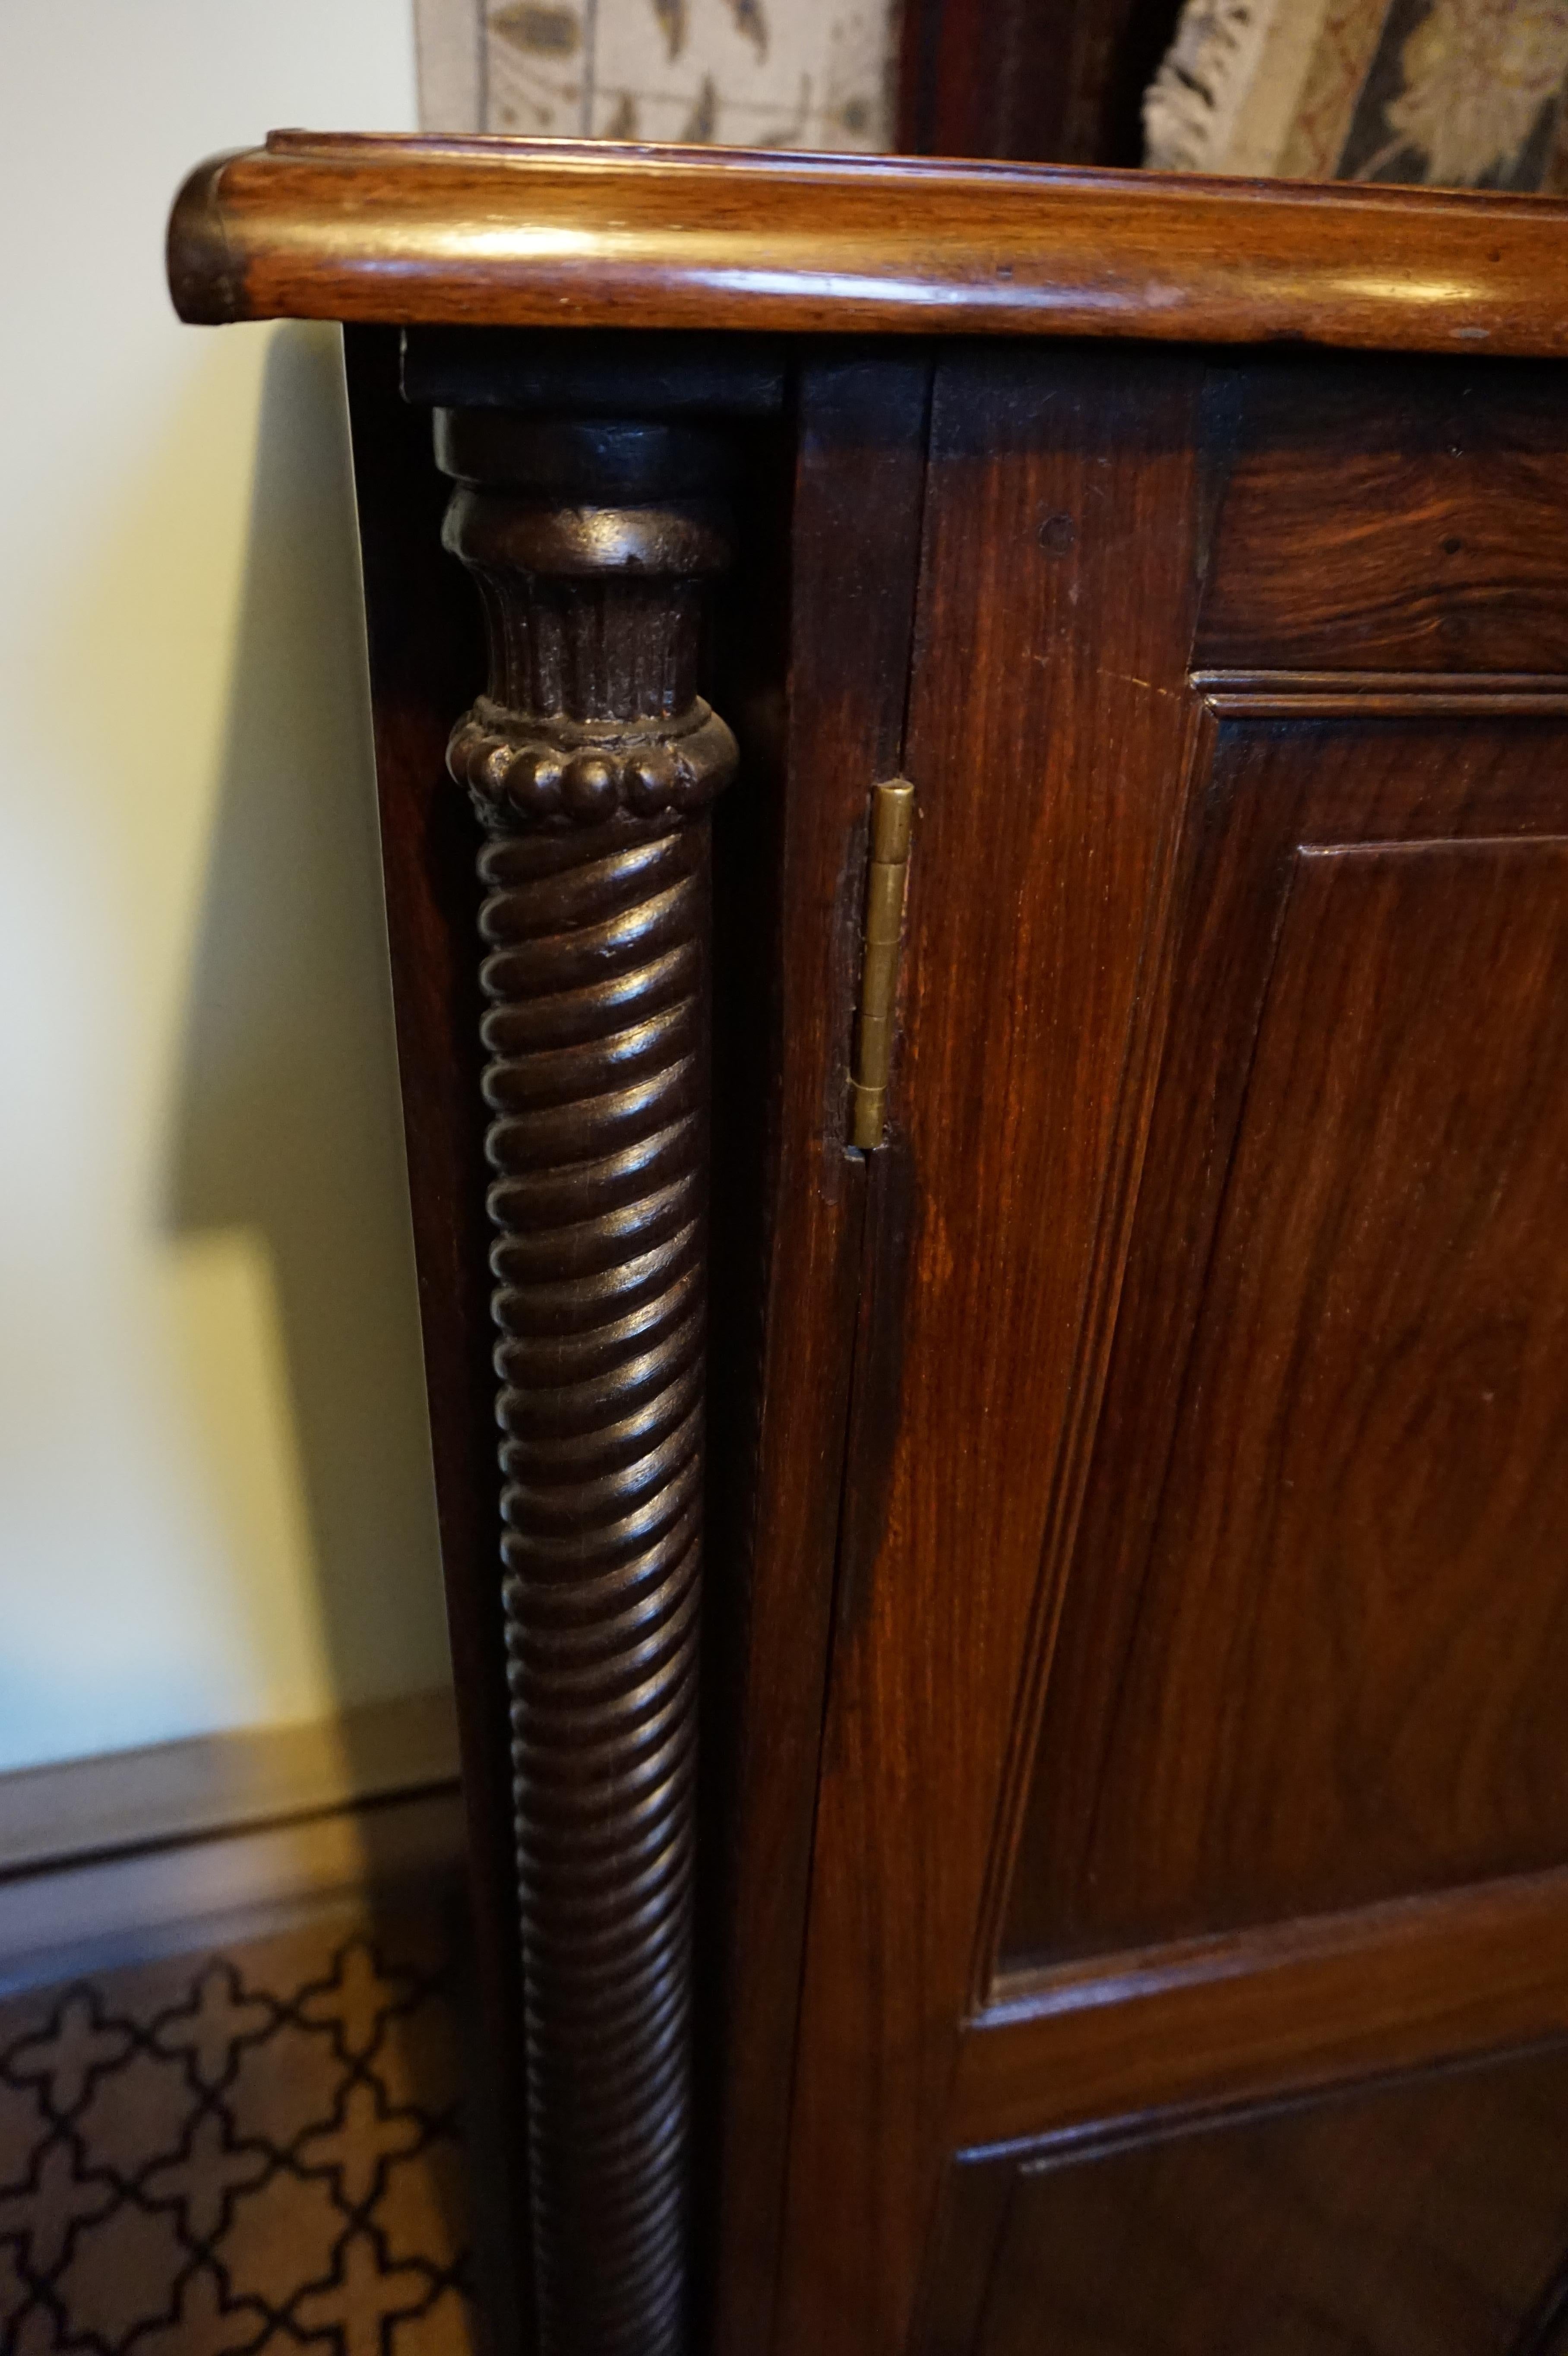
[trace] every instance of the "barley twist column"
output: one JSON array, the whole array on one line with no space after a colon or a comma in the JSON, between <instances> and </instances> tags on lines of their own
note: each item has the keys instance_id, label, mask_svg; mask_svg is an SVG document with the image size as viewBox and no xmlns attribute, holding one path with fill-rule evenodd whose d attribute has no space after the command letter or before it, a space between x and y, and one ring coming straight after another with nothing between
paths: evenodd
<instances>
[{"instance_id":1,"label":"barley twist column","mask_svg":"<svg viewBox=\"0 0 1568 2356\"><path fill-rule=\"evenodd\" d=\"M734 739L695 691L704 580L727 561L727 527L709 437L681 427L551 423L475 411L437 412L438 457L456 479L444 539L475 573L489 629L490 686L453 734L449 760L481 816L488 1131L503 1497L502 1590L509 1661L518 1891L527 1999L528 2136L540 2356L675 2356L682 2335L690 2064L690 1947L702 1504L709 911L709 806L734 772Z\"/></svg>"}]
</instances>

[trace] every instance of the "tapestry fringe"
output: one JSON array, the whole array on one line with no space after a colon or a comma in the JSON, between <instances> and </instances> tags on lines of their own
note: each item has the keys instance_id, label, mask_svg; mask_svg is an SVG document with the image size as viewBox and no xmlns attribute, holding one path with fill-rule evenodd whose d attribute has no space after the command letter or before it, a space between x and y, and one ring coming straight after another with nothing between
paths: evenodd
<instances>
[{"instance_id":1,"label":"tapestry fringe","mask_svg":"<svg viewBox=\"0 0 1568 2356\"><path fill-rule=\"evenodd\" d=\"M1232 127L1257 66L1279 0L1188 0L1171 47L1144 98L1145 162L1150 168L1180 171L1223 171Z\"/></svg>"}]
</instances>

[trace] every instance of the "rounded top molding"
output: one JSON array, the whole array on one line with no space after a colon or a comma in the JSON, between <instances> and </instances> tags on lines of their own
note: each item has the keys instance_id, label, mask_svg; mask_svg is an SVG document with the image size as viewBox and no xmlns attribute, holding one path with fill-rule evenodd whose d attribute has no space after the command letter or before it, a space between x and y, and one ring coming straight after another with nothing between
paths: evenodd
<instances>
[{"instance_id":1,"label":"rounded top molding","mask_svg":"<svg viewBox=\"0 0 1568 2356\"><path fill-rule=\"evenodd\" d=\"M337 135L275 132L264 148L215 158L192 174L176 201L169 230L169 282L180 315L205 323L281 316L421 325L1093 336L1232 344L1285 340L1351 348L1508 355L1568 355L1568 201L1491 192L1258 181L933 159L646 147L568 141Z\"/></svg>"}]
</instances>

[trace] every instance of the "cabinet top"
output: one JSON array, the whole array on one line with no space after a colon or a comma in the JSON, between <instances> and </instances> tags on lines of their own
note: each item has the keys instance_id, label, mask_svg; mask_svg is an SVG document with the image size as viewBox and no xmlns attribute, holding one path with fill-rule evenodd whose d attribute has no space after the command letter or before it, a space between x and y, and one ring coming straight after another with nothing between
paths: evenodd
<instances>
[{"instance_id":1,"label":"cabinet top","mask_svg":"<svg viewBox=\"0 0 1568 2356\"><path fill-rule=\"evenodd\" d=\"M1232 343L1285 340L1361 348L1520 355L1568 353L1568 201L1497 193L1242 180L996 163L496 138L320 135L291 131L197 167L178 195L169 228L168 280L181 316L206 324L289 316L390 323L1098 336Z\"/></svg>"}]
</instances>

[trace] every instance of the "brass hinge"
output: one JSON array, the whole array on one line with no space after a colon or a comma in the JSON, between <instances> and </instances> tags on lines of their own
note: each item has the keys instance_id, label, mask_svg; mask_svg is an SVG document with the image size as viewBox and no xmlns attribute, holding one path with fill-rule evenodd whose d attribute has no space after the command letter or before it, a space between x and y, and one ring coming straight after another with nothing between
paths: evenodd
<instances>
[{"instance_id":1,"label":"brass hinge","mask_svg":"<svg viewBox=\"0 0 1568 2356\"><path fill-rule=\"evenodd\" d=\"M898 777L873 787L861 971L850 1094L850 1144L863 1150L874 1150L883 1141L896 1002L900 951L912 832L913 786Z\"/></svg>"}]
</instances>

